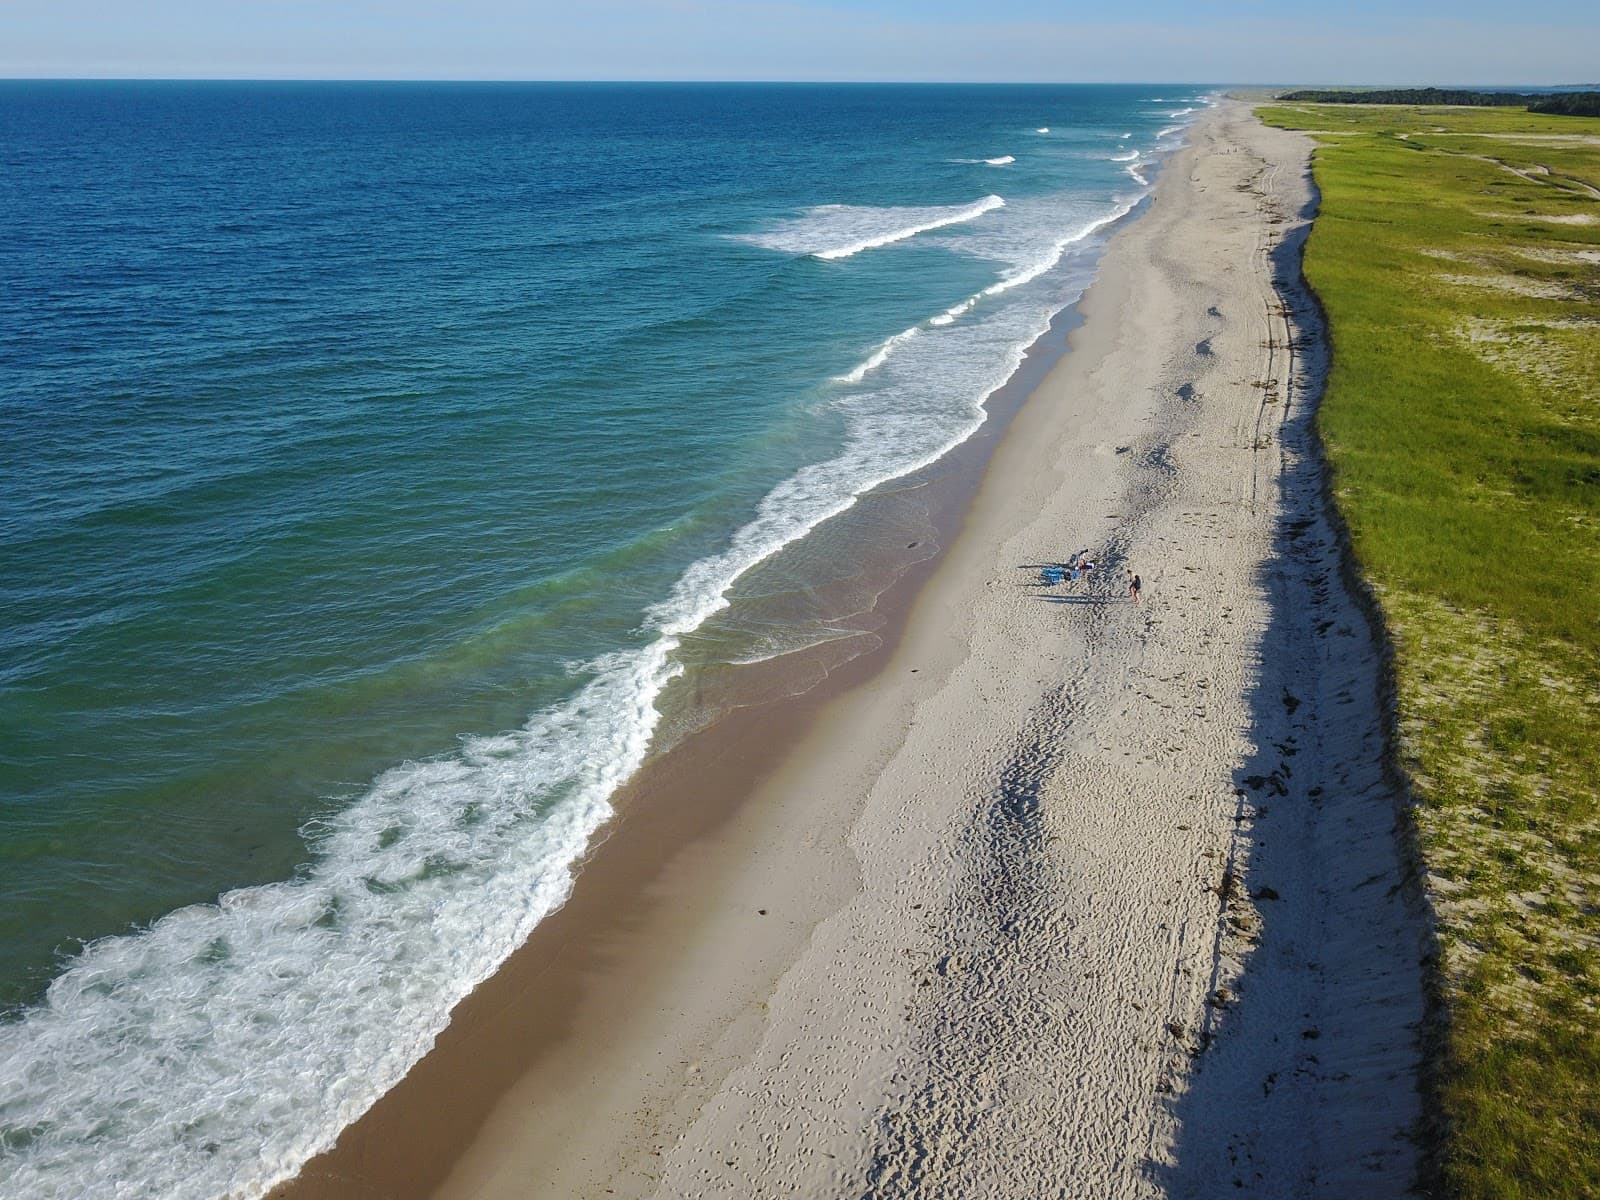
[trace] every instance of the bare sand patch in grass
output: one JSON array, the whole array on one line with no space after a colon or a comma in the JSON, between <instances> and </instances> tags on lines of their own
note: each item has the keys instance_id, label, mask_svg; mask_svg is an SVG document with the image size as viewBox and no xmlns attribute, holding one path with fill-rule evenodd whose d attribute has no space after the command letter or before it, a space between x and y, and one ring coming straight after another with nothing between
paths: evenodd
<instances>
[{"instance_id":1,"label":"bare sand patch in grass","mask_svg":"<svg viewBox=\"0 0 1600 1200\"><path fill-rule=\"evenodd\" d=\"M1583 263L1600 265L1600 248L1584 248L1563 247L1546 249L1530 248L1518 248L1514 251L1520 256L1536 261L1557 264L1572 264Z\"/></svg>"},{"instance_id":2,"label":"bare sand patch in grass","mask_svg":"<svg viewBox=\"0 0 1600 1200\"><path fill-rule=\"evenodd\" d=\"M1442 274L1436 277L1446 283L1484 288L1538 299L1559 300L1572 300L1578 297L1572 287L1551 282L1545 282L1509 275L1484 275Z\"/></svg>"},{"instance_id":3,"label":"bare sand patch in grass","mask_svg":"<svg viewBox=\"0 0 1600 1200\"><path fill-rule=\"evenodd\" d=\"M1586 226L1600 224L1600 215L1584 213L1561 214L1513 213L1478 211L1475 215L1499 221L1533 221L1552 224Z\"/></svg>"},{"instance_id":4,"label":"bare sand patch in grass","mask_svg":"<svg viewBox=\"0 0 1600 1200\"><path fill-rule=\"evenodd\" d=\"M1473 351L1492 366L1530 375L1546 388L1557 389L1582 401L1584 388L1573 389L1575 382L1586 378L1583 366L1568 339L1573 335L1600 336L1600 322L1593 317L1574 317L1538 320L1524 317L1516 319L1470 318L1454 331Z\"/></svg>"}]
</instances>

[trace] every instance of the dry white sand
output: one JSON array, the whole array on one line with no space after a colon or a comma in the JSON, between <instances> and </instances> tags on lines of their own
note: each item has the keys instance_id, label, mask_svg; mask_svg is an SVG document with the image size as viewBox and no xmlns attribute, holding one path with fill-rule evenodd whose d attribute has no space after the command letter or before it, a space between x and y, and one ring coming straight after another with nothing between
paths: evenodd
<instances>
[{"instance_id":1,"label":"dry white sand","mask_svg":"<svg viewBox=\"0 0 1600 1200\"><path fill-rule=\"evenodd\" d=\"M724 829L673 856L638 927L600 950L608 962L648 962L619 987L602 964L561 1048L508 1093L444 1184L441 1196L884 1197L1401 1196L1411 1179L1423 923L1402 886L1394 792L1383 775L1377 647L1343 583L1308 427L1321 376L1319 330L1294 281L1311 198L1305 138L1259 126L1242 105L1207 113L1163 175L1151 210L1114 237L1070 352L1019 414L998 450L964 528L915 604L902 640L876 678L833 701L795 752ZM1101 565L1086 588L1040 588L1036 567L1087 546ZM1124 598L1128 568L1144 577L1143 604Z\"/></svg>"}]
</instances>

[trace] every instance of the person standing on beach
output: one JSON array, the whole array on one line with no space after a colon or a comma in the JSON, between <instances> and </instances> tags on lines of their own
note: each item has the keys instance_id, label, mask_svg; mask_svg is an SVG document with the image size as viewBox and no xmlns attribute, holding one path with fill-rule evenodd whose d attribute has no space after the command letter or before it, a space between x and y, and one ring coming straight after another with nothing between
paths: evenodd
<instances>
[{"instance_id":1,"label":"person standing on beach","mask_svg":"<svg viewBox=\"0 0 1600 1200\"><path fill-rule=\"evenodd\" d=\"M1140 576L1130 571L1128 578L1128 594L1130 599L1136 604L1140 603L1141 583Z\"/></svg>"}]
</instances>

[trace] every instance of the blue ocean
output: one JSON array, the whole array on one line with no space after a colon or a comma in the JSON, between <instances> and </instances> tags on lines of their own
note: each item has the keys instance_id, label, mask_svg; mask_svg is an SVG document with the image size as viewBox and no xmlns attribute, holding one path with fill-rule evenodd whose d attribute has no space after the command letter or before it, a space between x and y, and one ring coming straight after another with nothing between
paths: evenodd
<instances>
[{"instance_id":1,"label":"blue ocean","mask_svg":"<svg viewBox=\"0 0 1600 1200\"><path fill-rule=\"evenodd\" d=\"M1191 87L0 82L0 1070L0 1193L8 1197L257 1196L324 1147L429 1048L453 1004L489 974L569 892L572 864L609 813L612 794L677 727L673 682L700 669L785 656L836 634L805 602L837 555L804 552L869 491L935 462L985 421L984 402L1089 282L1111 225L1134 211L1202 96Z\"/></svg>"}]
</instances>

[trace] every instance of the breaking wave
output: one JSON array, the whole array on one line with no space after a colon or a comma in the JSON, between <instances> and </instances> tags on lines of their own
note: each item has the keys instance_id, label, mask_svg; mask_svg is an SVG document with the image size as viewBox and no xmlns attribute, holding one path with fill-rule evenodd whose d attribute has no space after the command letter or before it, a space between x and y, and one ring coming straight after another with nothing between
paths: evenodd
<instances>
[{"instance_id":1,"label":"breaking wave","mask_svg":"<svg viewBox=\"0 0 1600 1200\"><path fill-rule=\"evenodd\" d=\"M735 235L735 239L768 249L827 260L841 259L951 225L972 221L1005 205L1004 198L992 194L970 204L954 206L904 207L874 207L839 205L826 205L807 209L804 216L783 223L764 233Z\"/></svg>"}]
</instances>

